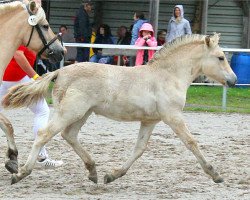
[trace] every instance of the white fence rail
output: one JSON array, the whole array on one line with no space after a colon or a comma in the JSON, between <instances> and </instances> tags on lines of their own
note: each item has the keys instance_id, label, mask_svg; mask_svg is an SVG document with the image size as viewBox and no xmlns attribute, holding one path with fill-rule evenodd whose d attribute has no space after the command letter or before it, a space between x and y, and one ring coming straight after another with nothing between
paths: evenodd
<instances>
[{"instance_id":1,"label":"white fence rail","mask_svg":"<svg viewBox=\"0 0 250 200\"><path fill-rule=\"evenodd\" d=\"M97 48L107 49L126 50L137 50L141 49L154 50L158 50L162 48L162 46L153 47L149 47L141 46L141 47L133 45L122 45L104 44L98 44L80 43L64 43L64 46L67 47L78 47ZM193 83L190 85L197 85L202 86L200 85L211 86L221 86L223 87L222 104L222 110L226 111L227 97L227 87L224 86L220 84L212 83ZM250 49L229 48L220 48L225 52L237 52L242 53L240 52L250 53ZM250 84L235 84L238 86L250 86ZM63 63L61 63L61 66L63 66ZM113 54L116 55L118 54Z\"/></svg>"}]
</instances>

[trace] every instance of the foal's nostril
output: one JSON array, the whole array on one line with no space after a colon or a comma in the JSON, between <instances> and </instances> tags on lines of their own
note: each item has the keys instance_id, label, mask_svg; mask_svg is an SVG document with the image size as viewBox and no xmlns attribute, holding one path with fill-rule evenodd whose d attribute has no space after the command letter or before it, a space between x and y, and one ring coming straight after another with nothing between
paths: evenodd
<instances>
[{"instance_id":1,"label":"foal's nostril","mask_svg":"<svg viewBox=\"0 0 250 200\"><path fill-rule=\"evenodd\" d=\"M235 75L235 78L230 80L227 80L227 84L230 88L231 87L235 85L237 81L237 77Z\"/></svg>"},{"instance_id":2,"label":"foal's nostril","mask_svg":"<svg viewBox=\"0 0 250 200\"><path fill-rule=\"evenodd\" d=\"M235 79L234 86L237 82L237 76L235 76Z\"/></svg>"},{"instance_id":3,"label":"foal's nostril","mask_svg":"<svg viewBox=\"0 0 250 200\"><path fill-rule=\"evenodd\" d=\"M227 81L227 85L230 87L234 86L235 84L230 81Z\"/></svg>"}]
</instances>

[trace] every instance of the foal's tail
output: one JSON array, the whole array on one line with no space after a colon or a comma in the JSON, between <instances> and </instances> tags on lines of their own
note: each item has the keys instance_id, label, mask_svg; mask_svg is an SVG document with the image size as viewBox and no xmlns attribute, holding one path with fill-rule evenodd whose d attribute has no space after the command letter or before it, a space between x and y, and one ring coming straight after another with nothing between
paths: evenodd
<instances>
[{"instance_id":1,"label":"foal's tail","mask_svg":"<svg viewBox=\"0 0 250 200\"><path fill-rule=\"evenodd\" d=\"M58 76L59 70L56 70L56 71L46 74L41 80L37 80L32 82L21 84L18 85L11 88L5 96L3 97L2 104L4 108L15 108L26 107L37 102L43 97L46 95L50 82Z\"/></svg>"}]
</instances>

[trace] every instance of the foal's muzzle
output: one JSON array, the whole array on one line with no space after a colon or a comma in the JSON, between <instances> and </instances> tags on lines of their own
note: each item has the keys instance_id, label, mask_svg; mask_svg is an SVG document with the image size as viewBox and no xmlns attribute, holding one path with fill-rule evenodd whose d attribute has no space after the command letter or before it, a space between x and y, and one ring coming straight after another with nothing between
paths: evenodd
<instances>
[{"instance_id":1,"label":"foal's muzzle","mask_svg":"<svg viewBox=\"0 0 250 200\"><path fill-rule=\"evenodd\" d=\"M226 85L230 87L234 86L236 84L237 80L237 77L234 73L232 74L227 78Z\"/></svg>"}]
</instances>

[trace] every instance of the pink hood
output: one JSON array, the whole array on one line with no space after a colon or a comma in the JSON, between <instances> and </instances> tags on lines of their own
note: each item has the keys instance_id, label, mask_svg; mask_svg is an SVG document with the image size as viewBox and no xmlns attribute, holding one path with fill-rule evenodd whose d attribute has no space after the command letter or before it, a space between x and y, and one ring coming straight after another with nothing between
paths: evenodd
<instances>
[{"instance_id":1,"label":"pink hood","mask_svg":"<svg viewBox=\"0 0 250 200\"><path fill-rule=\"evenodd\" d=\"M154 31L152 25L148 23L144 23L140 29L140 33L141 35L142 31L147 30L145 31L150 31L152 33L151 36L154 37Z\"/></svg>"},{"instance_id":2,"label":"pink hood","mask_svg":"<svg viewBox=\"0 0 250 200\"><path fill-rule=\"evenodd\" d=\"M136 40L135 45L138 46L146 46L144 45L151 47L156 47L157 45L157 41L155 37L154 36L154 31L152 25L148 23L144 23L141 28L140 31L140 37ZM143 64L143 59L145 51L142 49L138 50L137 49L136 62L136 66L139 66ZM142 36L142 31L149 31L151 32L151 36L150 39L145 40ZM148 50L148 61L152 59L153 56L155 51L153 50Z\"/></svg>"}]
</instances>

